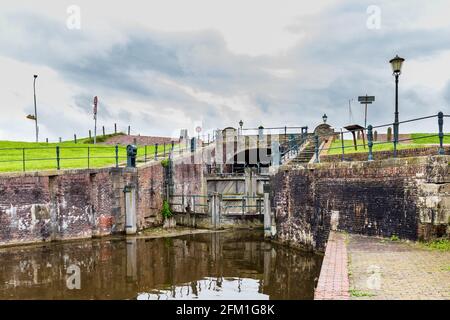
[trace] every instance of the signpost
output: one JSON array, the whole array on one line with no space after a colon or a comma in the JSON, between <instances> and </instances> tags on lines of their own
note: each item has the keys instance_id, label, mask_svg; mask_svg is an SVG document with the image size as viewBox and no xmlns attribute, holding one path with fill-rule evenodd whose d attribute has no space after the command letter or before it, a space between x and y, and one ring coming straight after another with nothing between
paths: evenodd
<instances>
[{"instance_id":1,"label":"signpost","mask_svg":"<svg viewBox=\"0 0 450 320\"><path fill-rule=\"evenodd\" d=\"M94 105L93 109L94 119L94 144L96 144L96 136L97 120L97 109L98 99L96 95L94 98Z\"/></svg>"},{"instance_id":2,"label":"signpost","mask_svg":"<svg viewBox=\"0 0 450 320\"><path fill-rule=\"evenodd\" d=\"M372 104L375 100L375 96L368 96L367 94L364 96L360 96L359 95L358 100L361 104L365 104L365 117L364 128L367 128L367 106L368 104Z\"/></svg>"}]
</instances>

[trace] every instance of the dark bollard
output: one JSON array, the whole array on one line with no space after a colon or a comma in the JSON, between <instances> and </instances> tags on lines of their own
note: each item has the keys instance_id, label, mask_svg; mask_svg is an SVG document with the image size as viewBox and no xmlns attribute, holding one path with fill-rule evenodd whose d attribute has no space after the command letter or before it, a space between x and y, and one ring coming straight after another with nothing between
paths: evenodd
<instances>
[{"instance_id":1,"label":"dark bollard","mask_svg":"<svg viewBox=\"0 0 450 320\"><path fill-rule=\"evenodd\" d=\"M155 154L154 159L157 160L158 160L158 143L156 143L155 146Z\"/></svg>"},{"instance_id":2,"label":"dark bollard","mask_svg":"<svg viewBox=\"0 0 450 320\"><path fill-rule=\"evenodd\" d=\"M368 148L369 147L368 161L373 161L373 155L372 151L373 143L373 131L372 133L373 128L372 125L369 125L367 128Z\"/></svg>"},{"instance_id":3,"label":"dark bollard","mask_svg":"<svg viewBox=\"0 0 450 320\"><path fill-rule=\"evenodd\" d=\"M77 137L75 133L74 136L74 143L77 144Z\"/></svg>"},{"instance_id":4,"label":"dark bollard","mask_svg":"<svg viewBox=\"0 0 450 320\"><path fill-rule=\"evenodd\" d=\"M319 139L318 135L316 135L314 136L315 148L315 158L314 162L317 163L319 163Z\"/></svg>"},{"instance_id":5,"label":"dark bollard","mask_svg":"<svg viewBox=\"0 0 450 320\"><path fill-rule=\"evenodd\" d=\"M438 154L440 155L444 155L445 153L443 146L443 140L444 136L443 129L443 125L444 119L443 121L444 116L443 112L439 112L438 115L439 136L439 150Z\"/></svg>"},{"instance_id":6,"label":"dark bollard","mask_svg":"<svg viewBox=\"0 0 450 320\"><path fill-rule=\"evenodd\" d=\"M137 151L137 147L134 145L128 145L126 149L127 153L127 167L136 167L136 161Z\"/></svg>"}]
</instances>

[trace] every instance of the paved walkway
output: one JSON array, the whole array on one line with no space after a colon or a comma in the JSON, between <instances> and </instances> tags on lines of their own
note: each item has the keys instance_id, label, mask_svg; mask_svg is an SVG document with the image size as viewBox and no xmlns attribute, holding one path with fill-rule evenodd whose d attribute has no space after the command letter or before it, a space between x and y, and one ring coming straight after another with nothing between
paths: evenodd
<instances>
[{"instance_id":1,"label":"paved walkway","mask_svg":"<svg viewBox=\"0 0 450 320\"><path fill-rule=\"evenodd\" d=\"M318 285L315 294L315 299L398 299L402 300L419 299L450 299L450 252L423 249L416 245L403 242L357 235L345 235L341 233L331 232L323 263Z\"/></svg>"},{"instance_id":2,"label":"paved walkway","mask_svg":"<svg viewBox=\"0 0 450 320\"><path fill-rule=\"evenodd\" d=\"M416 245L398 241L355 235L349 235L348 248L349 258L350 286L353 299L399 299L403 300L418 299L450 299L450 252L423 249Z\"/></svg>"},{"instance_id":3,"label":"paved walkway","mask_svg":"<svg viewBox=\"0 0 450 320\"><path fill-rule=\"evenodd\" d=\"M349 285L347 265L347 251L345 243L345 235L341 234L342 233L331 232L329 237L324 259L322 263L321 271L317 287L315 293L315 300L349 300Z\"/></svg>"}]
</instances>

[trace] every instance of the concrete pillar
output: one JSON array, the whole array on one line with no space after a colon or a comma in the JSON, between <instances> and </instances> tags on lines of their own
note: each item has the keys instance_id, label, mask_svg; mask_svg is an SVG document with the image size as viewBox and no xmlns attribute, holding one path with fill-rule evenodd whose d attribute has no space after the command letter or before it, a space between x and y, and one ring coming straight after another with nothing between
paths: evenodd
<instances>
[{"instance_id":1,"label":"concrete pillar","mask_svg":"<svg viewBox=\"0 0 450 320\"><path fill-rule=\"evenodd\" d=\"M136 189L133 187L128 186L124 188L125 198L125 204L126 226L126 234L135 234L137 230L136 215Z\"/></svg>"},{"instance_id":2,"label":"concrete pillar","mask_svg":"<svg viewBox=\"0 0 450 320\"><path fill-rule=\"evenodd\" d=\"M272 231L271 224L272 226L271 215L271 210L268 190L264 190L264 234L265 238L270 238L272 235Z\"/></svg>"},{"instance_id":3,"label":"concrete pillar","mask_svg":"<svg viewBox=\"0 0 450 320\"><path fill-rule=\"evenodd\" d=\"M279 147L280 145L278 141L272 141L271 144L271 154L272 156L271 165L275 167L279 166L281 163L280 152Z\"/></svg>"},{"instance_id":4,"label":"concrete pillar","mask_svg":"<svg viewBox=\"0 0 450 320\"><path fill-rule=\"evenodd\" d=\"M211 199L211 224L213 229L218 229L220 226L220 198L219 194L215 192L215 193L212 194Z\"/></svg>"}]
</instances>

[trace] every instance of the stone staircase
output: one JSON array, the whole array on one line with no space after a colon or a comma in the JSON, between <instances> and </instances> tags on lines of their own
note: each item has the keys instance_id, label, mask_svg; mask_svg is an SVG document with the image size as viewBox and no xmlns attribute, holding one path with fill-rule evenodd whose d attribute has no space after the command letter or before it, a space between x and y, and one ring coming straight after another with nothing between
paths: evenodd
<instances>
[{"instance_id":1,"label":"stone staircase","mask_svg":"<svg viewBox=\"0 0 450 320\"><path fill-rule=\"evenodd\" d=\"M303 150L294 158L289 162L289 164L294 165L302 164L306 164L312 159L314 155L315 147L313 143L309 142L307 142L307 144Z\"/></svg>"}]
</instances>

